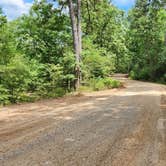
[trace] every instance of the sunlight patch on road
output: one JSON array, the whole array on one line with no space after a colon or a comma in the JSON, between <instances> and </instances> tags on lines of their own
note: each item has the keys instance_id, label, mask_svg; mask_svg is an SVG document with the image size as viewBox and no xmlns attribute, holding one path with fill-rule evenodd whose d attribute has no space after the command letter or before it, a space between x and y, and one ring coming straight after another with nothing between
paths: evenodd
<instances>
[{"instance_id":1,"label":"sunlight patch on road","mask_svg":"<svg viewBox=\"0 0 166 166\"><path fill-rule=\"evenodd\" d=\"M55 119L59 119L68 120L72 120L73 118L74 117L66 116L67 117L63 116L59 116L57 117L52 118Z\"/></svg>"},{"instance_id":2,"label":"sunlight patch on road","mask_svg":"<svg viewBox=\"0 0 166 166\"><path fill-rule=\"evenodd\" d=\"M96 99L100 101L106 100L109 99L105 97L101 98Z\"/></svg>"},{"instance_id":3,"label":"sunlight patch on road","mask_svg":"<svg viewBox=\"0 0 166 166\"><path fill-rule=\"evenodd\" d=\"M160 91L156 91L152 90L150 91L146 91L132 92L122 92L124 93L115 94L115 96L130 96L141 95L145 95L156 96L160 96L161 94L161 92Z\"/></svg>"},{"instance_id":4,"label":"sunlight patch on road","mask_svg":"<svg viewBox=\"0 0 166 166\"><path fill-rule=\"evenodd\" d=\"M106 113L104 113L103 116L108 117L112 117L112 114Z\"/></svg>"},{"instance_id":5,"label":"sunlight patch on road","mask_svg":"<svg viewBox=\"0 0 166 166\"><path fill-rule=\"evenodd\" d=\"M76 140L72 138L67 138L63 141L68 142L74 142Z\"/></svg>"},{"instance_id":6,"label":"sunlight patch on road","mask_svg":"<svg viewBox=\"0 0 166 166\"><path fill-rule=\"evenodd\" d=\"M162 129L166 128L166 119L160 119L158 120L157 129L160 130L164 130Z\"/></svg>"},{"instance_id":7,"label":"sunlight patch on road","mask_svg":"<svg viewBox=\"0 0 166 166\"><path fill-rule=\"evenodd\" d=\"M68 116L63 118L66 120L70 120L74 118Z\"/></svg>"}]
</instances>

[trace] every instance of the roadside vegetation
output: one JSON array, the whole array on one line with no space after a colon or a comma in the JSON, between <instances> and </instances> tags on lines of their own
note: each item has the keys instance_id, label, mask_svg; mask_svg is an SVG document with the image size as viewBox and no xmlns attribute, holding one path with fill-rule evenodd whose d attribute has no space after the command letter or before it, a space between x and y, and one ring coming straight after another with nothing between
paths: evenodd
<instances>
[{"instance_id":1,"label":"roadside vegetation","mask_svg":"<svg viewBox=\"0 0 166 166\"><path fill-rule=\"evenodd\" d=\"M113 79L112 79L109 77L105 78L100 78L92 79L88 80L88 82L79 87L78 91L81 92L92 91L96 91L110 89L123 87L123 85L120 81Z\"/></svg>"},{"instance_id":2,"label":"roadside vegetation","mask_svg":"<svg viewBox=\"0 0 166 166\"><path fill-rule=\"evenodd\" d=\"M23 15L15 20L8 21L2 10L0 10L0 105L22 102L33 101L43 98L59 97L64 95L69 92L77 90L102 90L106 89L117 88L121 86L120 82L109 78L112 73L129 73L131 78L166 83L166 33L165 29L166 25L166 12L164 6L164 1L154 0L149 1L145 0L137 0L135 6L127 14L114 6L108 0L96 1L79 0L75 1L70 0L66 1L56 1L59 5L55 5L55 1L42 0L40 1L35 1L28 15Z\"/></svg>"}]
</instances>

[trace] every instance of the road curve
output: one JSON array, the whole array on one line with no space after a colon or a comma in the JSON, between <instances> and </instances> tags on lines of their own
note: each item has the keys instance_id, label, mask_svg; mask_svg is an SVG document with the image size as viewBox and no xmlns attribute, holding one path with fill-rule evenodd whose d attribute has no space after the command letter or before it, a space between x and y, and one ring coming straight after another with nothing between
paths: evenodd
<instances>
[{"instance_id":1,"label":"road curve","mask_svg":"<svg viewBox=\"0 0 166 166\"><path fill-rule=\"evenodd\" d=\"M166 86L157 84L126 80L126 88L118 90L110 90L98 92L87 93L82 96L51 100L46 100L35 103L17 105L0 108L0 166L166 166Z\"/></svg>"}]
</instances>

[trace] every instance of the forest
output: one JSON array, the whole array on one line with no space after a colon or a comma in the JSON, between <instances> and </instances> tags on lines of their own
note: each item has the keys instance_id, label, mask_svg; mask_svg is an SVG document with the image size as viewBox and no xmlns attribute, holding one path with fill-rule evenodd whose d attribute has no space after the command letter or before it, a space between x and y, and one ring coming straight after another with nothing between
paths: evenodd
<instances>
[{"instance_id":1,"label":"forest","mask_svg":"<svg viewBox=\"0 0 166 166\"><path fill-rule=\"evenodd\" d=\"M3 11L3 8L0 9L0 105L4 105L13 103L34 101L43 98L49 98L60 97L70 92L85 90L100 90L114 88L121 86L120 82L109 77L115 73L127 73L131 79L156 82L166 84L166 13L165 0L136 0L135 4L132 9L126 12L113 5L111 1L107 0L48 0L35 0L29 12L14 20L8 20Z\"/></svg>"}]
</instances>

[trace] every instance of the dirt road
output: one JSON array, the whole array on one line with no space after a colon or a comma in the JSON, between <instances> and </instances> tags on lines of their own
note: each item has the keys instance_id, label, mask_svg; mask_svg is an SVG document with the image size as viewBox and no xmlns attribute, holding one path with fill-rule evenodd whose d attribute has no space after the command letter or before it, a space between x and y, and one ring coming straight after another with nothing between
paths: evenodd
<instances>
[{"instance_id":1,"label":"dirt road","mask_svg":"<svg viewBox=\"0 0 166 166\"><path fill-rule=\"evenodd\" d=\"M162 85L135 81L127 81L126 88L118 90L110 90L99 92L87 93L83 96L77 97L70 97L63 99L43 101L35 103L18 105L0 108L0 166L166 166L166 87Z\"/></svg>"}]
</instances>

